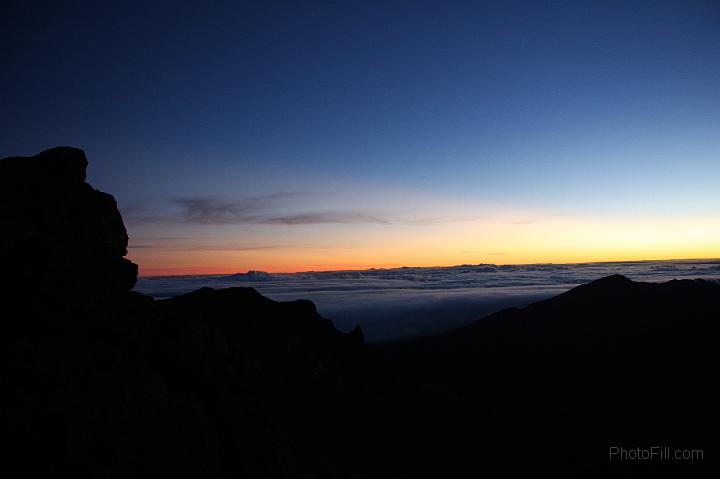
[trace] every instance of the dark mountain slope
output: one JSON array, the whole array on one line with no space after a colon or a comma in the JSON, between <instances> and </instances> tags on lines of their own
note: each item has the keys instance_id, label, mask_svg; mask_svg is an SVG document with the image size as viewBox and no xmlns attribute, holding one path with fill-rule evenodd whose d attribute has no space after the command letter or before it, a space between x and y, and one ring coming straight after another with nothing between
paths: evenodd
<instances>
[{"instance_id":1,"label":"dark mountain slope","mask_svg":"<svg viewBox=\"0 0 720 479\"><path fill-rule=\"evenodd\" d=\"M660 284L636 283L621 276L610 276L522 309L510 309L492 315L461 329L419 340L375 346L393 377L403 378L416 389L409 395L398 389L398 401L414 405L408 417L423 417L423 411L451 411L440 423L419 431L447 430L453 432L437 440L434 433L422 434L417 438L420 450L411 453L429 458L429 466L467 478L466 471L490 466L498 471L552 469L557 474L601 476L609 474L625 477L703 473L711 461L688 463L653 461L609 462L609 446L637 447L668 446L680 448L705 448L705 455L716 445L718 340L720 327L720 284L698 280L672 281ZM460 457L456 462L446 462L446 457ZM456 467L461 459L467 463Z\"/></svg>"},{"instance_id":2,"label":"dark mountain slope","mask_svg":"<svg viewBox=\"0 0 720 479\"><path fill-rule=\"evenodd\" d=\"M474 376L483 375L490 381L517 381L546 384L556 383L591 384L621 383L656 380L678 380L701 372L717 352L717 341L720 330L720 284L700 280L675 280L664 283L636 283L616 274L576 288L551 299L535 303L523 309L510 309L489 316L461 329L397 346L398 350L405 348L429 348L435 353L464 364L469 362Z\"/></svg>"}]
</instances>

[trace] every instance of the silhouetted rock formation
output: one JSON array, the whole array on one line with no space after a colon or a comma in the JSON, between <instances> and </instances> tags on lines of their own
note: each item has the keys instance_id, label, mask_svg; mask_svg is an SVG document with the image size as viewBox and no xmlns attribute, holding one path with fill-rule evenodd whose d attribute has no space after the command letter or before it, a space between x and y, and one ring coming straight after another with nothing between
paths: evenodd
<instances>
[{"instance_id":1,"label":"silhouetted rock formation","mask_svg":"<svg viewBox=\"0 0 720 479\"><path fill-rule=\"evenodd\" d=\"M85 153L74 148L56 148L30 158L9 158L0 161L2 192L2 256L7 286L3 291L3 314L6 326L3 344L8 372L5 382L10 400L6 412L6 437L11 445L9 454L27 477L272 477L337 476L339 467L350 464L348 441L342 434L356 424L352 412L364 361L364 342L359 330L352 334L341 334L306 301L279 303L263 297L251 289L203 290L161 302L130 291L136 279L137 267L124 258L128 237L113 198L85 184Z\"/></svg>"},{"instance_id":2,"label":"silhouetted rock formation","mask_svg":"<svg viewBox=\"0 0 720 479\"><path fill-rule=\"evenodd\" d=\"M112 196L94 189L85 182L87 162L84 152L76 148L56 147L29 158L13 157L0 160L0 220L6 233L0 237L0 259L6 271L5 278L10 286L31 284L35 287L67 291L79 289L86 290L128 291L136 284L137 266L123 257L127 252L128 237L122 219Z\"/></svg>"}]
</instances>

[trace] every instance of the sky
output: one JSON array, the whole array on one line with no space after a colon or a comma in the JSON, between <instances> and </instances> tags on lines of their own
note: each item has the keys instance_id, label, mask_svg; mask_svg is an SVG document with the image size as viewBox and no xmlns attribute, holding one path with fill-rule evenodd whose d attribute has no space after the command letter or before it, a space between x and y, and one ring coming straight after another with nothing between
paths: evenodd
<instances>
[{"instance_id":1,"label":"sky","mask_svg":"<svg viewBox=\"0 0 720 479\"><path fill-rule=\"evenodd\" d=\"M278 272L488 263L504 264L720 257L720 1L506 1L323 2L150 2L8 2L0 19L0 156L29 155L60 144L84 148L89 159L88 182L116 197L130 235L129 257L139 264L141 275L220 273L251 270Z\"/></svg>"}]
</instances>

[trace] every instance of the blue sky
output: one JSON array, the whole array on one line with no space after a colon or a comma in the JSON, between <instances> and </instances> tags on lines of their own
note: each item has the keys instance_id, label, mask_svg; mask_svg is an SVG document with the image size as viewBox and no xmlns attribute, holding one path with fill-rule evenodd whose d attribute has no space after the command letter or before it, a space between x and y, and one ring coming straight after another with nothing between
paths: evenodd
<instances>
[{"instance_id":1,"label":"blue sky","mask_svg":"<svg viewBox=\"0 0 720 479\"><path fill-rule=\"evenodd\" d=\"M557 215L610 219L628 217L649 220L720 217L720 4L711 1L401 2L31 2L10 2L2 19L3 73L0 78L3 117L0 132L0 155L30 154L61 143L85 148L90 160L90 182L115 195L127 217L169 215L178 198L203 198L227 202L275 194L304 193L285 205L277 205L277 214L337 211L407 218L461 220L493 210L536 218ZM263 225L238 224L234 230L205 224L201 232L178 211L174 223L129 223L131 235L141 237L224 237L254 245L272 236L289 237L331 236L336 225L366 229L353 234L384 235L365 225L311 223L312 233L288 226L266 232Z\"/></svg>"}]
</instances>

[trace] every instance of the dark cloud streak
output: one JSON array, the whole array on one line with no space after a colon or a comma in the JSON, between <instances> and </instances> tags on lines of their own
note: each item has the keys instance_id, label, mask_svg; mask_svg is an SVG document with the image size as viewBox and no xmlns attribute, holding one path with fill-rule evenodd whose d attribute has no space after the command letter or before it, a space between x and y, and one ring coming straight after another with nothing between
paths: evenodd
<instances>
[{"instance_id":1,"label":"dark cloud streak","mask_svg":"<svg viewBox=\"0 0 720 479\"><path fill-rule=\"evenodd\" d=\"M276 211L280 208L286 208L291 200L308 196L310 193L292 192L245 198L237 200L224 200L206 197L184 197L170 200L175 209L174 213L162 214L150 213L146 208L132 208L124 213L129 224L153 223L177 223L207 225L221 225L244 224L289 226L327 224L362 224L423 226L476 220L480 217L464 218L436 217L402 219L366 211L350 210L316 210L287 213Z\"/></svg>"}]
</instances>

